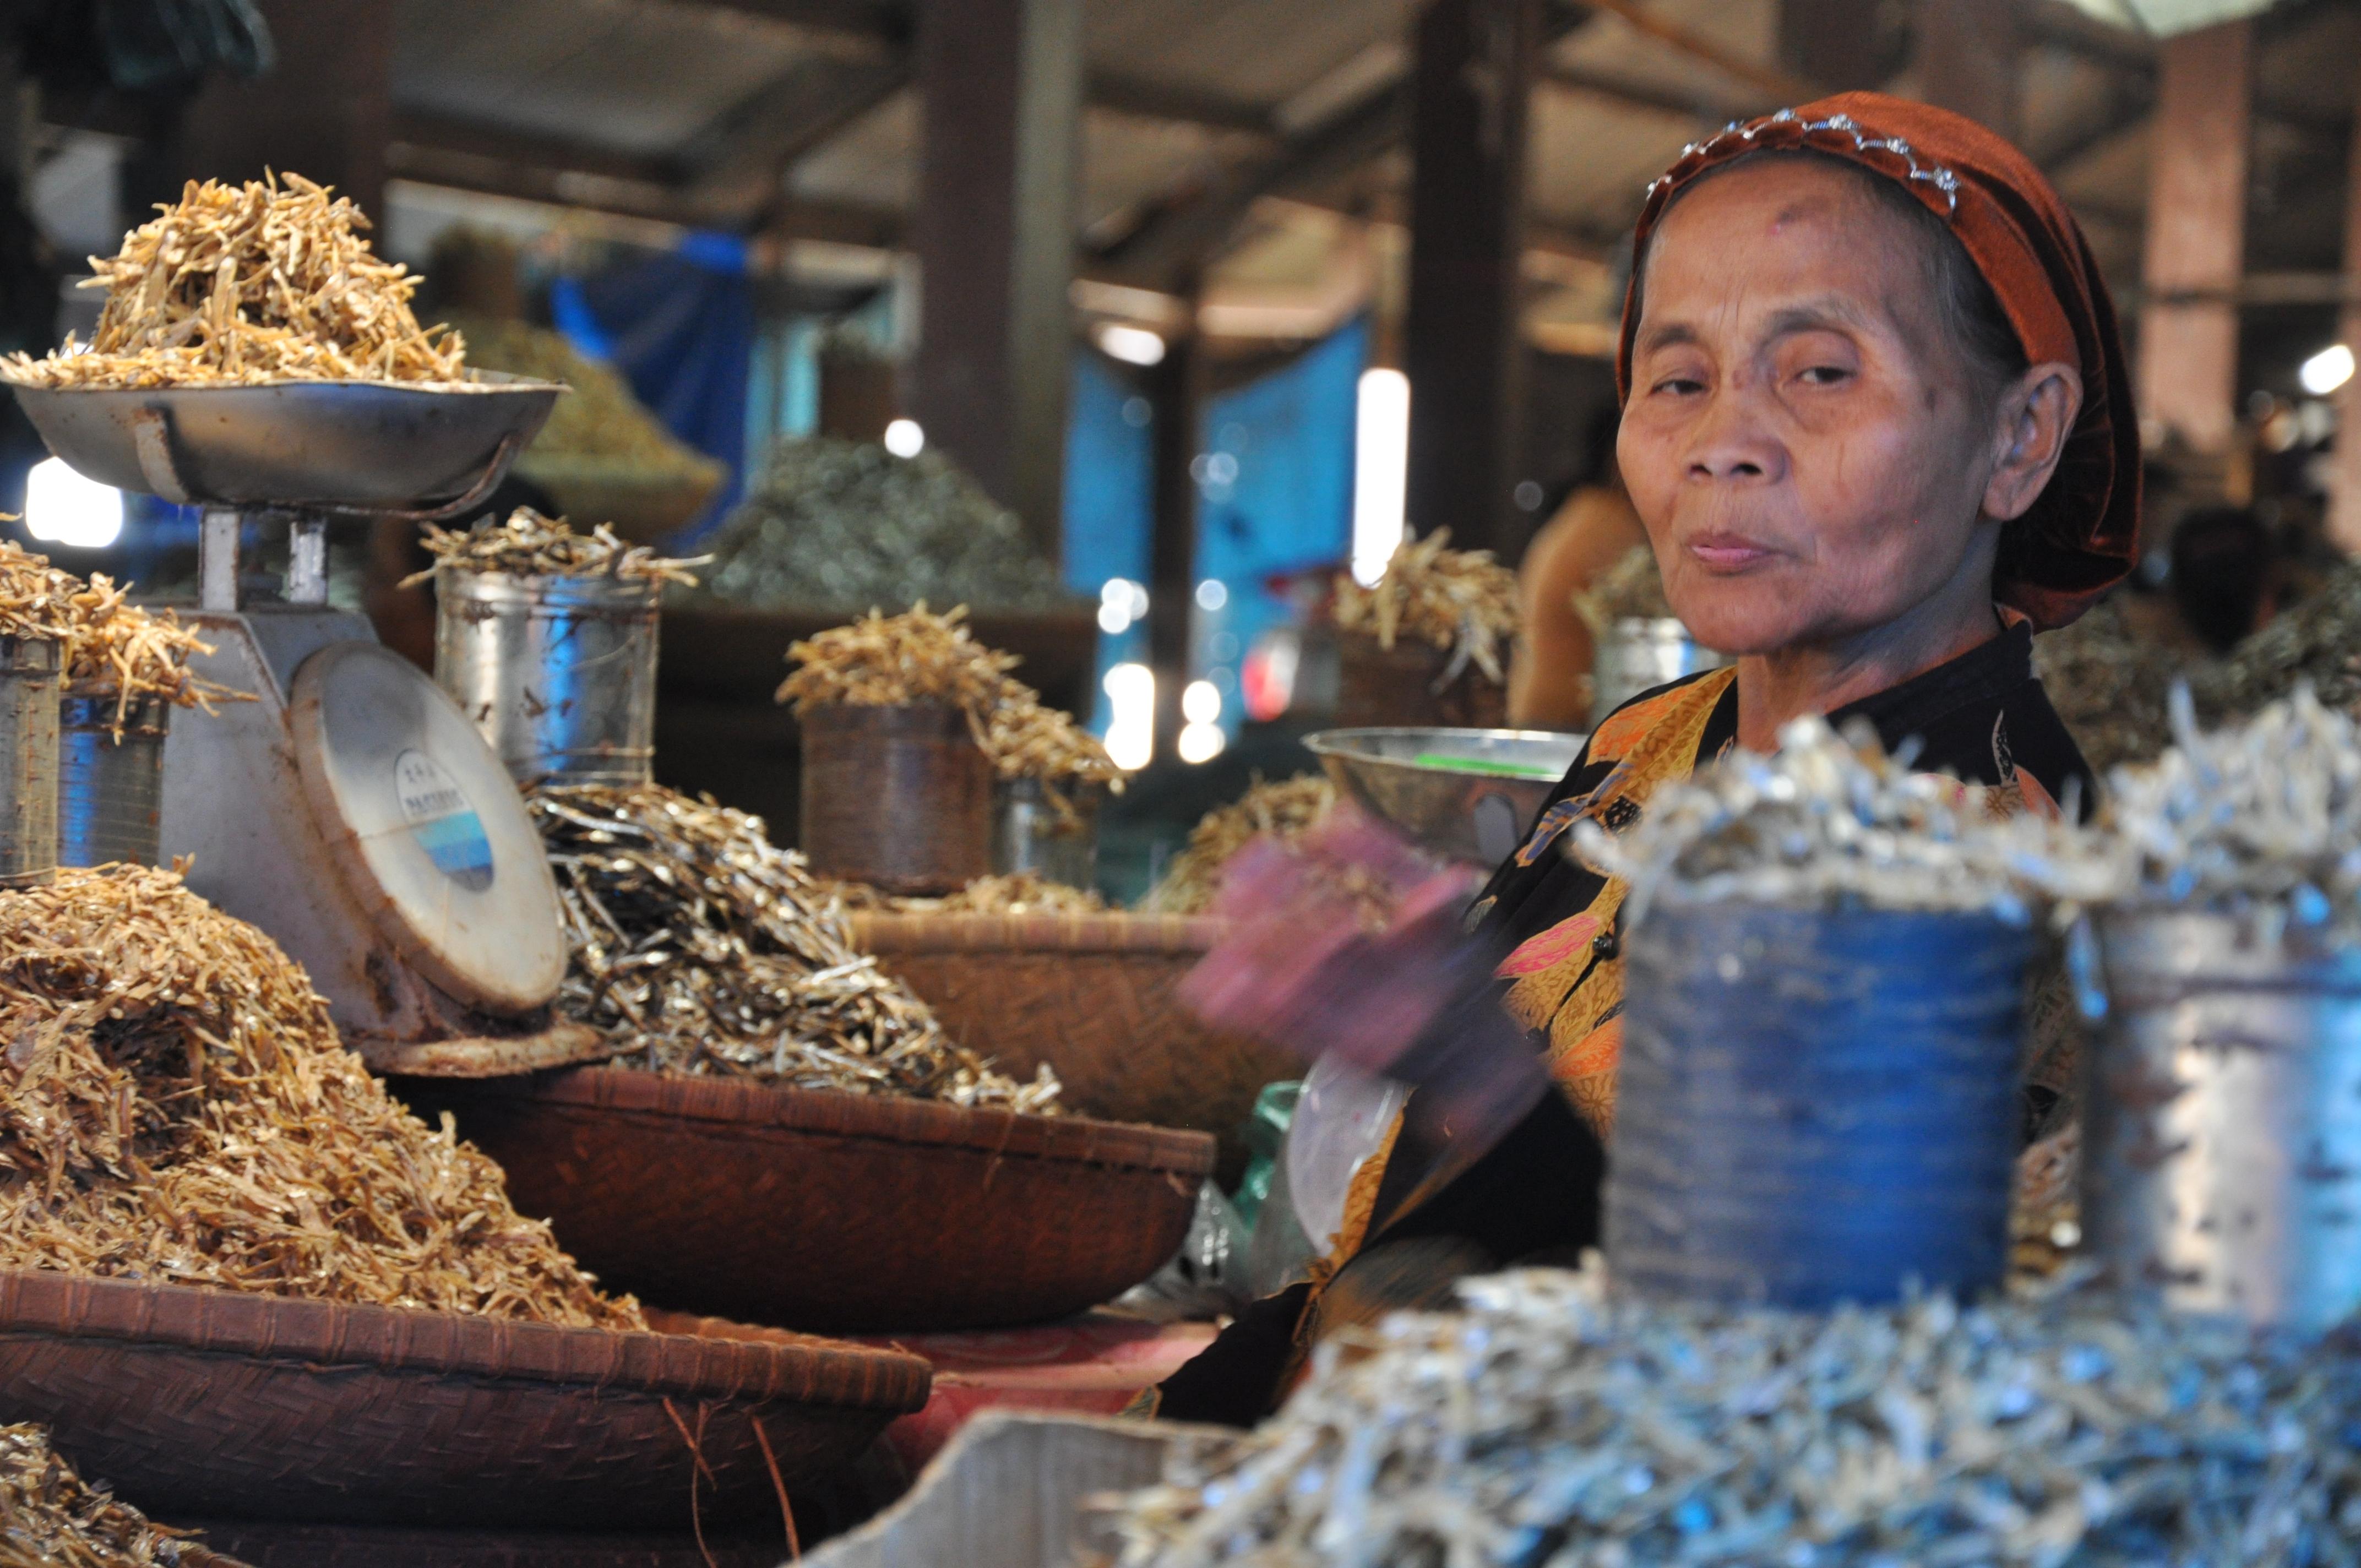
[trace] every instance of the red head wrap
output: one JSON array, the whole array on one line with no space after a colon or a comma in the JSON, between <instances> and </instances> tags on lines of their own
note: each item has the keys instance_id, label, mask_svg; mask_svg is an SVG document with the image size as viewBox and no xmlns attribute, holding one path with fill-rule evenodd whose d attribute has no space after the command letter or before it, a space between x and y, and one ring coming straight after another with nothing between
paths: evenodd
<instances>
[{"instance_id":1,"label":"red head wrap","mask_svg":"<svg viewBox=\"0 0 2361 1568\"><path fill-rule=\"evenodd\" d=\"M1675 196L1702 173L1756 150L1804 148L1839 158L1897 182L1944 220L1995 294L2031 363L2060 362L2079 367L2084 385L2081 411L2051 481L2028 512L2004 529L1995 568L1994 596L2045 629L2068 624L2126 572L2133 560L2139 505L2140 448L2129 371L2104 282L2080 227L2048 182L2017 148L1982 126L1949 111L1874 93L1839 94L1745 123L1690 148L1650 190L1636 232L1632 294L1627 301L1618 362L1619 389L1628 396L1640 265L1653 228Z\"/></svg>"}]
</instances>

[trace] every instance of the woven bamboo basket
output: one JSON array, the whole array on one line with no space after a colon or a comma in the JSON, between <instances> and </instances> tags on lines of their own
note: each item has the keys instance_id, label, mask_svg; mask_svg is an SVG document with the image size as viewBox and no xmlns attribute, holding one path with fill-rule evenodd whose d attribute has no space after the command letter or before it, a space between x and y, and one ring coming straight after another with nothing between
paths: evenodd
<instances>
[{"instance_id":1,"label":"woven bamboo basket","mask_svg":"<svg viewBox=\"0 0 2361 1568\"><path fill-rule=\"evenodd\" d=\"M1247 1157L1238 1134L1264 1084L1301 1076L1302 1061L1280 1048L1207 1029L1178 1002L1174 989L1219 936L1219 923L1205 918L1119 914L1079 916L863 914L853 916L853 939L928 1002L950 1036L1023 1079L1046 1061L1064 1083L1067 1108L1095 1118L1211 1132L1220 1140L1218 1178L1234 1184Z\"/></svg>"},{"instance_id":2,"label":"woven bamboo basket","mask_svg":"<svg viewBox=\"0 0 2361 1568\"><path fill-rule=\"evenodd\" d=\"M931 1375L918 1357L815 1340L796 1344L547 1326L37 1272L0 1271L0 1420L48 1424L60 1453L155 1517L444 1527L676 1531L776 1516L779 1494L850 1462L895 1417L924 1405Z\"/></svg>"},{"instance_id":3,"label":"woven bamboo basket","mask_svg":"<svg viewBox=\"0 0 2361 1568\"><path fill-rule=\"evenodd\" d=\"M1213 1165L1213 1140L1197 1133L970 1109L906 1099L785 1089L752 1082L598 1068L496 1081L410 1080L399 1091L425 1113L452 1110L464 1135L503 1166L519 1209L550 1216L559 1241L605 1282L668 1309L808 1330L875 1332L997 1327L1056 1319L1111 1299L1165 1263L1183 1240L1199 1185Z\"/></svg>"}]
</instances>

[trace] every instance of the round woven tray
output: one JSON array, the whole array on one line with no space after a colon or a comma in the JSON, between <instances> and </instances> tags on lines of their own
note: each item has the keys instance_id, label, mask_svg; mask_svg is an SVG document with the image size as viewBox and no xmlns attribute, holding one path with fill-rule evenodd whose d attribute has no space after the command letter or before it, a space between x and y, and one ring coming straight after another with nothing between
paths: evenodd
<instances>
[{"instance_id":1,"label":"round woven tray","mask_svg":"<svg viewBox=\"0 0 2361 1568\"><path fill-rule=\"evenodd\" d=\"M1203 1134L597 1067L500 1081L409 1080L398 1091L427 1113L453 1110L462 1133L501 1165L522 1212L550 1216L560 1242L606 1283L666 1308L810 1330L873 1331L995 1327L1055 1319L1109 1299L1159 1267L1180 1245L1214 1149Z\"/></svg>"},{"instance_id":2,"label":"round woven tray","mask_svg":"<svg viewBox=\"0 0 2361 1568\"><path fill-rule=\"evenodd\" d=\"M1115 914L1072 916L862 913L853 916L853 939L931 1004L950 1035L1021 1079L1047 1061L1065 1085L1062 1103L1085 1116L1210 1132L1221 1141L1217 1178L1233 1186L1248 1157L1238 1134L1264 1084L1302 1076L1303 1062L1280 1048L1206 1028L1177 1001L1175 988L1221 934L1219 922L1201 917Z\"/></svg>"},{"instance_id":3,"label":"round woven tray","mask_svg":"<svg viewBox=\"0 0 2361 1568\"><path fill-rule=\"evenodd\" d=\"M573 1329L35 1272L0 1271L0 1420L47 1423L60 1453L154 1517L668 1531L692 1529L691 1475L698 1475L696 1506L705 1524L776 1517L779 1487L803 1485L855 1457L894 1417L924 1405L931 1375L918 1357L815 1340L794 1343Z\"/></svg>"}]
</instances>

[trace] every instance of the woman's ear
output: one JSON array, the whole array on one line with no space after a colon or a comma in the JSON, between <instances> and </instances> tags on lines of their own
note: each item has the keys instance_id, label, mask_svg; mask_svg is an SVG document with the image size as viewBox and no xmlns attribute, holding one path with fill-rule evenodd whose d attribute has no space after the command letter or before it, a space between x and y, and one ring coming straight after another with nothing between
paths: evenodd
<instances>
[{"instance_id":1,"label":"woman's ear","mask_svg":"<svg viewBox=\"0 0 2361 1568\"><path fill-rule=\"evenodd\" d=\"M1983 515L2000 521L2011 521L2026 513L2047 487L2078 417L2084 392L2079 369L2060 362L2036 364L2013 381L1999 400L1995 466L1988 480L1982 501Z\"/></svg>"}]
</instances>

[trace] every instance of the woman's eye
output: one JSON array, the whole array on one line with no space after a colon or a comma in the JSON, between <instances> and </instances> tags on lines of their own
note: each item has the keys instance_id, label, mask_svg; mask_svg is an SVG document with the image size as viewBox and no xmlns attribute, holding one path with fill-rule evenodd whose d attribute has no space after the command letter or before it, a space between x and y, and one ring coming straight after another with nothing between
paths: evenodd
<instances>
[{"instance_id":1,"label":"woman's eye","mask_svg":"<svg viewBox=\"0 0 2361 1568\"><path fill-rule=\"evenodd\" d=\"M1655 385L1655 391L1675 395L1688 395L1702 391L1704 388L1703 382L1694 378L1679 375L1673 375L1660 378Z\"/></svg>"},{"instance_id":2,"label":"woman's eye","mask_svg":"<svg viewBox=\"0 0 2361 1568\"><path fill-rule=\"evenodd\" d=\"M1809 386L1834 386L1850 378L1852 373L1845 367L1834 365L1817 365L1806 367L1798 378Z\"/></svg>"}]
</instances>

